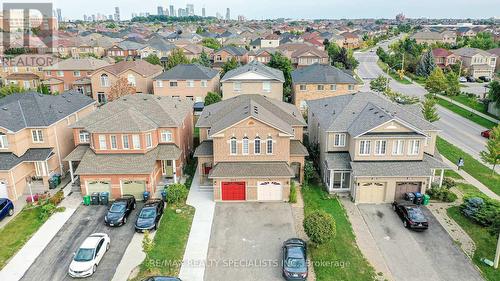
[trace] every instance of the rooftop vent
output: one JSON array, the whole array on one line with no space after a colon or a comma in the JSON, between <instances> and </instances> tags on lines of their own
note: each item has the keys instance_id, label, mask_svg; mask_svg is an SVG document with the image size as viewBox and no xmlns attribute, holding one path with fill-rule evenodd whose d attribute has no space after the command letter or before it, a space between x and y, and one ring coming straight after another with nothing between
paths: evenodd
<instances>
[{"instance_id":1,"label":"rooftop vent","mask_svg":"<svg viewBox=\"0 0 500 281\"><path fill-rule=\"evenodd\" d=\"M324 107L327 107L328 105L329 104L324 104Z\"/></svg>"}]
</instances>

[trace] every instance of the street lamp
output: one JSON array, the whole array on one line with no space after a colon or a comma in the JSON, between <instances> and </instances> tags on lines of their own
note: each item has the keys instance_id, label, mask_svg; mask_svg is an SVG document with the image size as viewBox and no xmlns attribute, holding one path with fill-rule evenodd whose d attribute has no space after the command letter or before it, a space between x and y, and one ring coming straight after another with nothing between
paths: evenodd
<instances>
[{"instance_id":1,"label":"street lamp","mask_svg":"<svg viewBox=\"0 0 500 281\"><path fill-rule=\"evenodd\" d=\"M32 180L33 179L29 176L27 176L26 179L26 181L28 185L30 193L31 203L34 203L34 200L31 186Z\"/></svg>"}]
</instances>

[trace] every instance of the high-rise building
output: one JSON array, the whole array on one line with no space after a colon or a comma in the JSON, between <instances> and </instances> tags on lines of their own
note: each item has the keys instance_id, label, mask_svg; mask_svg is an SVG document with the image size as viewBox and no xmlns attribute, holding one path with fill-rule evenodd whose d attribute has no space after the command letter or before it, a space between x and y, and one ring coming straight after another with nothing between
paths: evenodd
<instances>
[{"instance_id":1,"label":"high-rise building","mask_svg":"<svg viewBox=\"0 0 500 281\"><path fill-rule=\"evenodd\" d=\"M96 19L96 15L94 13L91 17L93 22L94 21L95 23Z\"/></svg>"},{"instance_id":2,"label":"high-rise building","mask_svg":"<svg viewBox=\"0 0 500 281\"><path fill-rule=\"evenodd\" d=\"M59 8L55 11L57 11L57 18L58 22L62 22L63 20L62 16L62 12L60 8Z\"/></svg>"},{"instance_id":3,"label":"high-rise building","mask_svg":"<svg viewBox=\"0 0 500 281\"><path fill-rule=\"evenodd\" d=\"M226 13L226 20L230 20L230 8L227 8Z\"/></svg>"},{"instance_id":4,"label":"high-rise building","mask_svg":"<svg viewBox=\"0 0 500 281\"><path fill-rule=\"evenodd\" d=\"M176 16L175 9L173 5L170 5L169 8L170 12L170 16Z\"/></svg>"},{"instance_id":5,"label":"high-rise building","mask_svg":"<svg viewBox=\"0 0 500 281\"><path fill-rule=\"evenodd\" d=\"M115 7L115 12L114 17L115 21L120 21L120 12L119 7Z\"/></svg>"},{"instance_id":6,"label":"high-rise building","mask_svg":"<svg viewBox=\"0 0 500 281\"><path fill-rule=\"evenodd\" d=\"M131 17L133 18L137 17L137 13L132 13Z\"/></svg>"},{"instance_id":7,"label":"high-rise building","mask_svg":"<svg viewBox=\"0 0 500 281\"><path fill-rule=\"evenodd\" d=\"M202 9L202 17L206 17L206 11L204 6Z\"/></svg>"},{"instance_id":8,"label":"high-rise building","mask_svg":"<svg viewBox=\"0 0 500 281\"><path fill-rule=\"evenodd\" d=\"M108 20L112 20L111 21L113 20L113 15L108 15Z\"/></svg>"},{"instance_id":9,"label":"high-rise building","mask_svg":"<svg viewBox=\"0 0 500 281\"><path fill-rule=\"evenodd\" d=\"M192 4L187 4L186 6L186 10L187 16L194 16L194 5Z\"/></svg>"},{"instance_id":10,"label":"high-rise building","mask_svg":"<svg viewBox=\"0 0 500 281\"><path fill-rule=\"evenodd\" d=\"M83 17L83 21L86 22L88 20L87 15L84 14Z\"/></svg>"},{"instance_id":11,"label":"high-rise building","mask_svg":"<svg viewBox=\"0 0 500 281\"><path fill-rule=\"evenodd\" d=\"M162 16L164 15L164 11L162 6L158 6L157 9L157 15Z\"/></svg>"},{"instance_id":12,"label":"high-rise building","mask_svg":"<svg viewBox=\"0 0 500 281\"><path fill-rule=\"evenodd\" d=\"M238 20L239 22L243 22L247 20L246 19L243 15L238 15Z\"/></svg>"}]
</instances>

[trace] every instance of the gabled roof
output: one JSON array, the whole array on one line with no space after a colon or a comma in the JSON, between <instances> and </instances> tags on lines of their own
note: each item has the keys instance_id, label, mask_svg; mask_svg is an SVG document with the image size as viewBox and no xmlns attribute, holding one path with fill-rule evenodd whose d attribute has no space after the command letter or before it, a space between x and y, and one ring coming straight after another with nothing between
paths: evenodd
<instances>
[{"instance_id":1,"label":"gabled roof","mask_svg":"<svg viewBox=\"0 0 500 281\"><path fill-rule=\"evenodd\" d=\"M432 50L432 53L434 57L447 57L453 54L452 52L446 49L442 48L437 48Z\"/></svg>"},{"instance_id":2,"label":"gabled roof","mask_svg":"<svg viewBox=\"0 0 500 281\"><path fill-rule=\"evenodd\" d=\"M313 46L305 46L301 48L294 51L291 55L292 58L296 58L301 56L307 53L310 53L318 57L324 58L328 58L328 54L324 51L317 48Z\"/></svg>"},{"instance_id":3,"label":"gabled roof","mask_svg":"<svg viewBox=\"0 0 500 281\"><path fill-rule=\"evenodd\" d=\"M247 64L239 67L228 72L224 76L221 80L222 83L227 80L232 79L242 74L251 72L263 76L268 79L282 81L280 82L285 82L284 76L282 71L277 69L272 68L265 65L255 60Z\"/></svg>"},{"instance_id":4,"label":"gabled roof","mask_svg":"<svg viewBox=\"0 0 500 281\"><path fill-rule=\"evenodd\" d=\"M142 60L138 60L136 61L122 61L115 64L100 68L99 70L104 70L113 74L117 76L122 73L128 70L132 70L146 77L157 73L163 70L162 66L150 64L149 62Z\"/></svg>"},{"instance_id":5,"label":"gabled roof","mask_svg":"<svg viewBox=\"0 0 500 281\"><path fill-rule=\"evenodd\" d=\"M210 80L220 73L219 72L211 68L206 67L199 64L181 64L172 68L167 71L162 73L154 78L154 80Z\"/></svg>"},{"instance_id":6,"label":"gabled roof","mask_svg":"<svg viewBox=\"0 0 500 281\"><path fill-rule=\"evenodd\" d=\"M114 45L124 50L137 50L141 49L145 46L144 44L133 41L128 40L124 40Z\"/></svg>"},{"instance_id":7,"label":"gabled roof","mask_svg":"<svg viewBox=\"0 0 500 281\"><path fill-rule=\"evenodd\" d=\"M293 134L293 126L307 126L301 114L294 105L268 98L261 95L241 95L205 107L196 125L198 127L207 127L211 128L210 132L211 136L220 132L241 121L251 117L276 128L281 131L291 135Z\"/></svg>"},{"instance_id":8,"label":"gabled roof","mask_svg":"<svg viewBox=\"0 0 500 281\"><path fill-rule=\"evenodd\" d=\"M110 65L109 63L103 60L98 59L91 57L83 58L79 59L75 58L71 58L58 62L51 66L45 68L45 70L74 70L91 71Z\"/></svg>"},{"instance_id":9,"label":"gabled roof","mask_svg":"<svg viewBox=\"0 0 500 281\"><path fill-rule=\"evenodd\" d=\"M225 51L234 56L244 56L248 52L245 48L233 46L225 46L215 52L217 53L223 51Z\"/></svg>"},{"instance_id":10,"label":"gabled roof","mask_svg":"<svg viewBox=\"0 0 500 281\"><path fill-rule=\"evenodd\" d=\"M453 51L453 53L463 57L471 57L477 54L479 54L487 57L494 56L496 56L495 55L483 50L475 48L464 47Z\"/></svg>"},{"instance_id":11,"label":"gabled roof","mask_svg":"<svg viewBox=\"0 0 500 281\"><path fill-rule=\"evenodd\" d=\"M333 66L315 63L309 66L302 68L297 69L293 71L291 75L293 83L323 83L334 84L339 83L358 84L358 81L354 77L339 69Z\"/></svg>"},{"instance_id":12,"label":"gabled roof","mask_svg":"<svg viewBox=\"0 0 500 281\"><path fill-rule=\"evenodd\" d=\"M92 99L76 91L67 91L59 95L45 95L32 92L33 93L12 94L4 98L0 99L0 126L8 130L15 132L25 128L36 127L44 127L49 126L66 117L71 114L76 112L96 102Z\"/></svg>"}]
</instances>

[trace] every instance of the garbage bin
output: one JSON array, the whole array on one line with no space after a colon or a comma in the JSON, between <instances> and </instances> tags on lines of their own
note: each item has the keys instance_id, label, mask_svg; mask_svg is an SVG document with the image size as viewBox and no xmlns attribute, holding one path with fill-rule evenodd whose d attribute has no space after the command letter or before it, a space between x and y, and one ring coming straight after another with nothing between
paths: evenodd
<instances>
[{"instance_id":1,"label":"garbage bin","mask_svg":"<svg viewBox=\"0 0 500 281\"><path fill-rule=\"evenodd\" d=\"M162 199L165 203L167 199L167 190L165 189L161 191L161 192Z\"/></svg>"},{"instance_id":2,"label":"garbage bin","mask_svg":"<svg viewBox=\"0 0 500 281\"><path fill-rule=\"evenodd\" d=\"M62 180L61 181L62 177L60 174L57 174L54 176L57 180L57 185L61 184Z\"/></svg>"},{"instance_id":3,"label":"garbage bin","mask_svg":"<svg viewBox=\"0 0 500 281\"><path fill-rule=\"evenodd\" d=\"M414 202L415 197L414 193L410 193L412 192L408 193L405 193L404 198L404 200L412 202Z\"/></svg>"},{"instance_id":4,"label":"garbage bin","mask_svg":"<svg viewBox=\"0 0 500 281\"><path fill-rule=\"evenodd\" d=\"M55 189L57 186L57 182L56 184L57 179L53 178L49 178L48 182L49 184L49 189Z\"/></svg>"},{"instance_id":5,"label":"garbage bin","mask_svg":"<svg viewBox=\"0 0 500 281\"><path fill-rule=\"evenodd\" d=\"M98 192L93 192L91 195L91 204L94 205L99 205L99 197L100 193Z\"/></svg>"},{"instance_id":6,"label":"garbage bin","mask_svg":"<svg viewBox=\"0 0 500 281\"><path fill-rule=\"evenodd\" d=\"M100 195L100 201L101 205L108 205L109 201L109 192L101 192Z\"/></svg>"},{"instance_id":7,"label":"garbage bin","mask_svg":"<svg viewBox=\"0 0 500 281\"><path fill-rule=\"evenodd\" d=\"M150 192L146 191L144 192L143 193L143 201L146 202L150 197Z\"/></svg>"},{"instance_id":8,"label":"garbage bin","mask_svg":"<svg viewBox=\"0 0 500 281\"><path fill-rule=\"evenodd\" d=\"M421 205L423 201L423 196L422 194L418 192L414 192L415 198L414 197L414 201L413 203L417 205Z\"/></svg>"},{"instance_id":9,"label":"garbage bin","mask_svg":"<svg viewBox=\"0 0 500 281\"><path fill-rule=\"evenodd\" d=\"M88 206L90 205L91 199L89 195L85 195L83 198L83 204L87 206Z\"/></svg>"},{"instance_id":10,"label":"garbage bin","mask_svg":"<svg viewBox=\"0 0 500 281\"><path fill-rule=\"evenodd\" d=\"M423 205L425 205L425 206L429 204L430 196L426 194L424 194L423 197Z\"/></svg>"}]
</instances>

